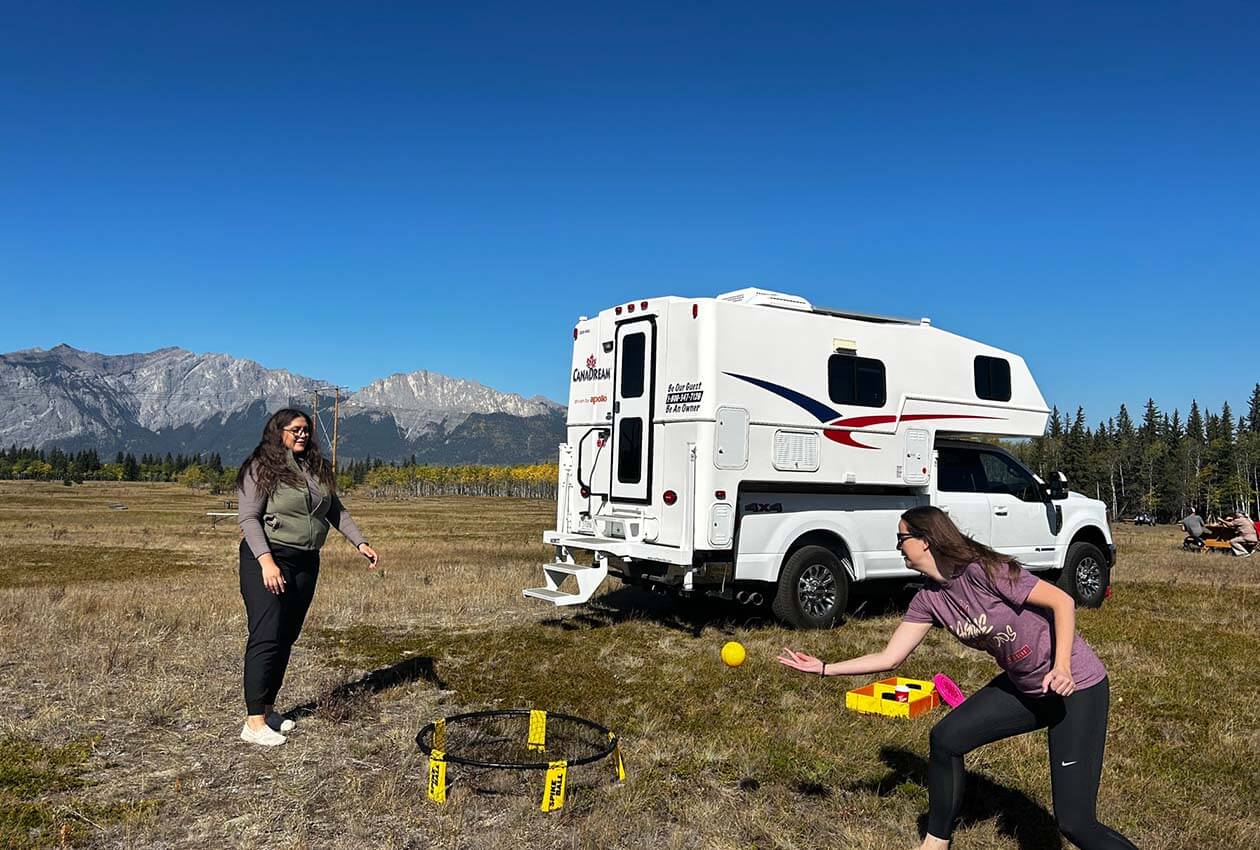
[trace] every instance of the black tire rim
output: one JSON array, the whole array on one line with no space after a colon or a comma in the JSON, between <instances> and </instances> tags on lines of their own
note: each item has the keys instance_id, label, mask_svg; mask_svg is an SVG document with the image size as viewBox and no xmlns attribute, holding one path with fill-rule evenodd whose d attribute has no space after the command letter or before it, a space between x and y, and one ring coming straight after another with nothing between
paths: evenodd
<instances>
[{"instance_id":1,"label":"black tire rim","mask_svg":"<svg viewBox=\"0 0 1260 850\"><path fill-rule=\"evenodd\" d=\"M1085 556L1078 564L1076 572L1076 579L1078 591L1082 599L1094 599L1101 590L1102 578L1102 568L1097 559L1091 556Z\"/></svg>"},{"instance_id":2,"label":"black tire rim","mask_svg":"<svg viewBox=\"0 0 1260 850\"><path fill-rule=\"evenodd\" d=\"M837 585L834 573L827 565L820 563L808 565L799 578L797 588L798 598L803 612L812 617L817 618L826 615L834 608L836 601Z\"/></svg>"}]
</instances>

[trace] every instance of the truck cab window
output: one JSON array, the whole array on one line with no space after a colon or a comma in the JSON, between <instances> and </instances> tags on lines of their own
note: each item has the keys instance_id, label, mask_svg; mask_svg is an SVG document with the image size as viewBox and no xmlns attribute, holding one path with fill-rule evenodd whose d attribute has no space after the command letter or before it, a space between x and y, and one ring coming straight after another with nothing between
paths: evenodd
<instances>
[{"instance_id":1,"label":"truck cab window","mask_svg":"<svg viewBox=\"0 0 1260 850\"><path fill-rule=\"evenodd\" d=\"M950 447L941 447L938 452L938 490L945 492L958 492L981 493L988 492L988 482L985 475L985 470L977 451Z\"/></svg>"},{"instance_id":2,"label":"truck cab window","mask_svg":"<svg viewBox=\"0 0 1260 850\"><path fill-rule=\"evenodd\" d=\"M882 361L848 354L832 354L828 361L828 386L830 399L833 403L872 407L883 407L886 402L886 380L885 367Z\"/></svg>"},{"instance_id":3,"label":"truck cab window","mask_svg":"<svg viewBox=\"0 0 1260 850\"><path fill-rule=\"evenodd\" d=\"M1025 502L1042 502L1040 490L1030 473L1006 456L991 452L984 452L979 455L988 486L988 492L1009 494Z\"/></svg>"}]
</instances>

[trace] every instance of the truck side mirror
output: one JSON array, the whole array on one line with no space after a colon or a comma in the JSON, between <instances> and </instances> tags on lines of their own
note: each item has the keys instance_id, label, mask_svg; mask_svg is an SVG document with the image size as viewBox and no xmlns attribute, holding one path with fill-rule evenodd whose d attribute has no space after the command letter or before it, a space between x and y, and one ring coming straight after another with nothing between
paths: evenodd
<instances>
[{"instance_id":1,"label":"truck side mirror","mask_svg":"<svg viewBox=\"0 0 1260 850\"><path fill-rule=\"evenodd\" d=\"M1060 471L1055 471L1050 476L1050 480L1046 487L1046 494L1052 500L1062 500L1068 498L1068 492L1066 476Z\"/></svg>"}]
</instances>

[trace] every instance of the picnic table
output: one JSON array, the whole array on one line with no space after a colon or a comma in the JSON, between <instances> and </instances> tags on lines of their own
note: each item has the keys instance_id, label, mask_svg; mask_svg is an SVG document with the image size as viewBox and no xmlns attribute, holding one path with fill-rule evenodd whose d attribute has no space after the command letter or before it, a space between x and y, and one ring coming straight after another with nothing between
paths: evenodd
<instances>
[{"instance_id":1,"label":"picnic table","mask_svg":"<svg viewBox=\"0 0 1260 850\"><path fill-rule=\"evenodd\" d=\"M1230 552L1232 548L1229 541L1239 533L1232 525L1213 523L1205 525L1206 531L1204 538L1204 549L1216 551Z\"/></svg>"}]
</instances>

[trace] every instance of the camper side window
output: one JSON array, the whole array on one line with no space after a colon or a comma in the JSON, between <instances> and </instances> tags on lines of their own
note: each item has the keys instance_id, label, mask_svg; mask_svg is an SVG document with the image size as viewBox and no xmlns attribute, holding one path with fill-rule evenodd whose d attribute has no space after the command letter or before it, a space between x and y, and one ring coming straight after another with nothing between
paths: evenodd
<instances>
[{"instance_id":1,"label":"camper side window","mask_svg":"<svg viewBox=\"0 0 1260 850\"><path fill-rule=\"evenodd\" d=\"M883 408L886 402L886 383L885 366L881 360L859 357L849 354L832 354L828 362L828 379L829 395L832 403Z\"/></svg>"},{"instance_id":2,"label":"camper side window","mask_svg":"<svg viewBox=\"0 0 1260 850\"><path fill-rule=\"evenodd\" d=\"M1010 363L1005 359L982 356L976 356L974 363L975 390L978 398L1004 402L1010 401L1011 397Z\"/></svg>"}]
</instances>

